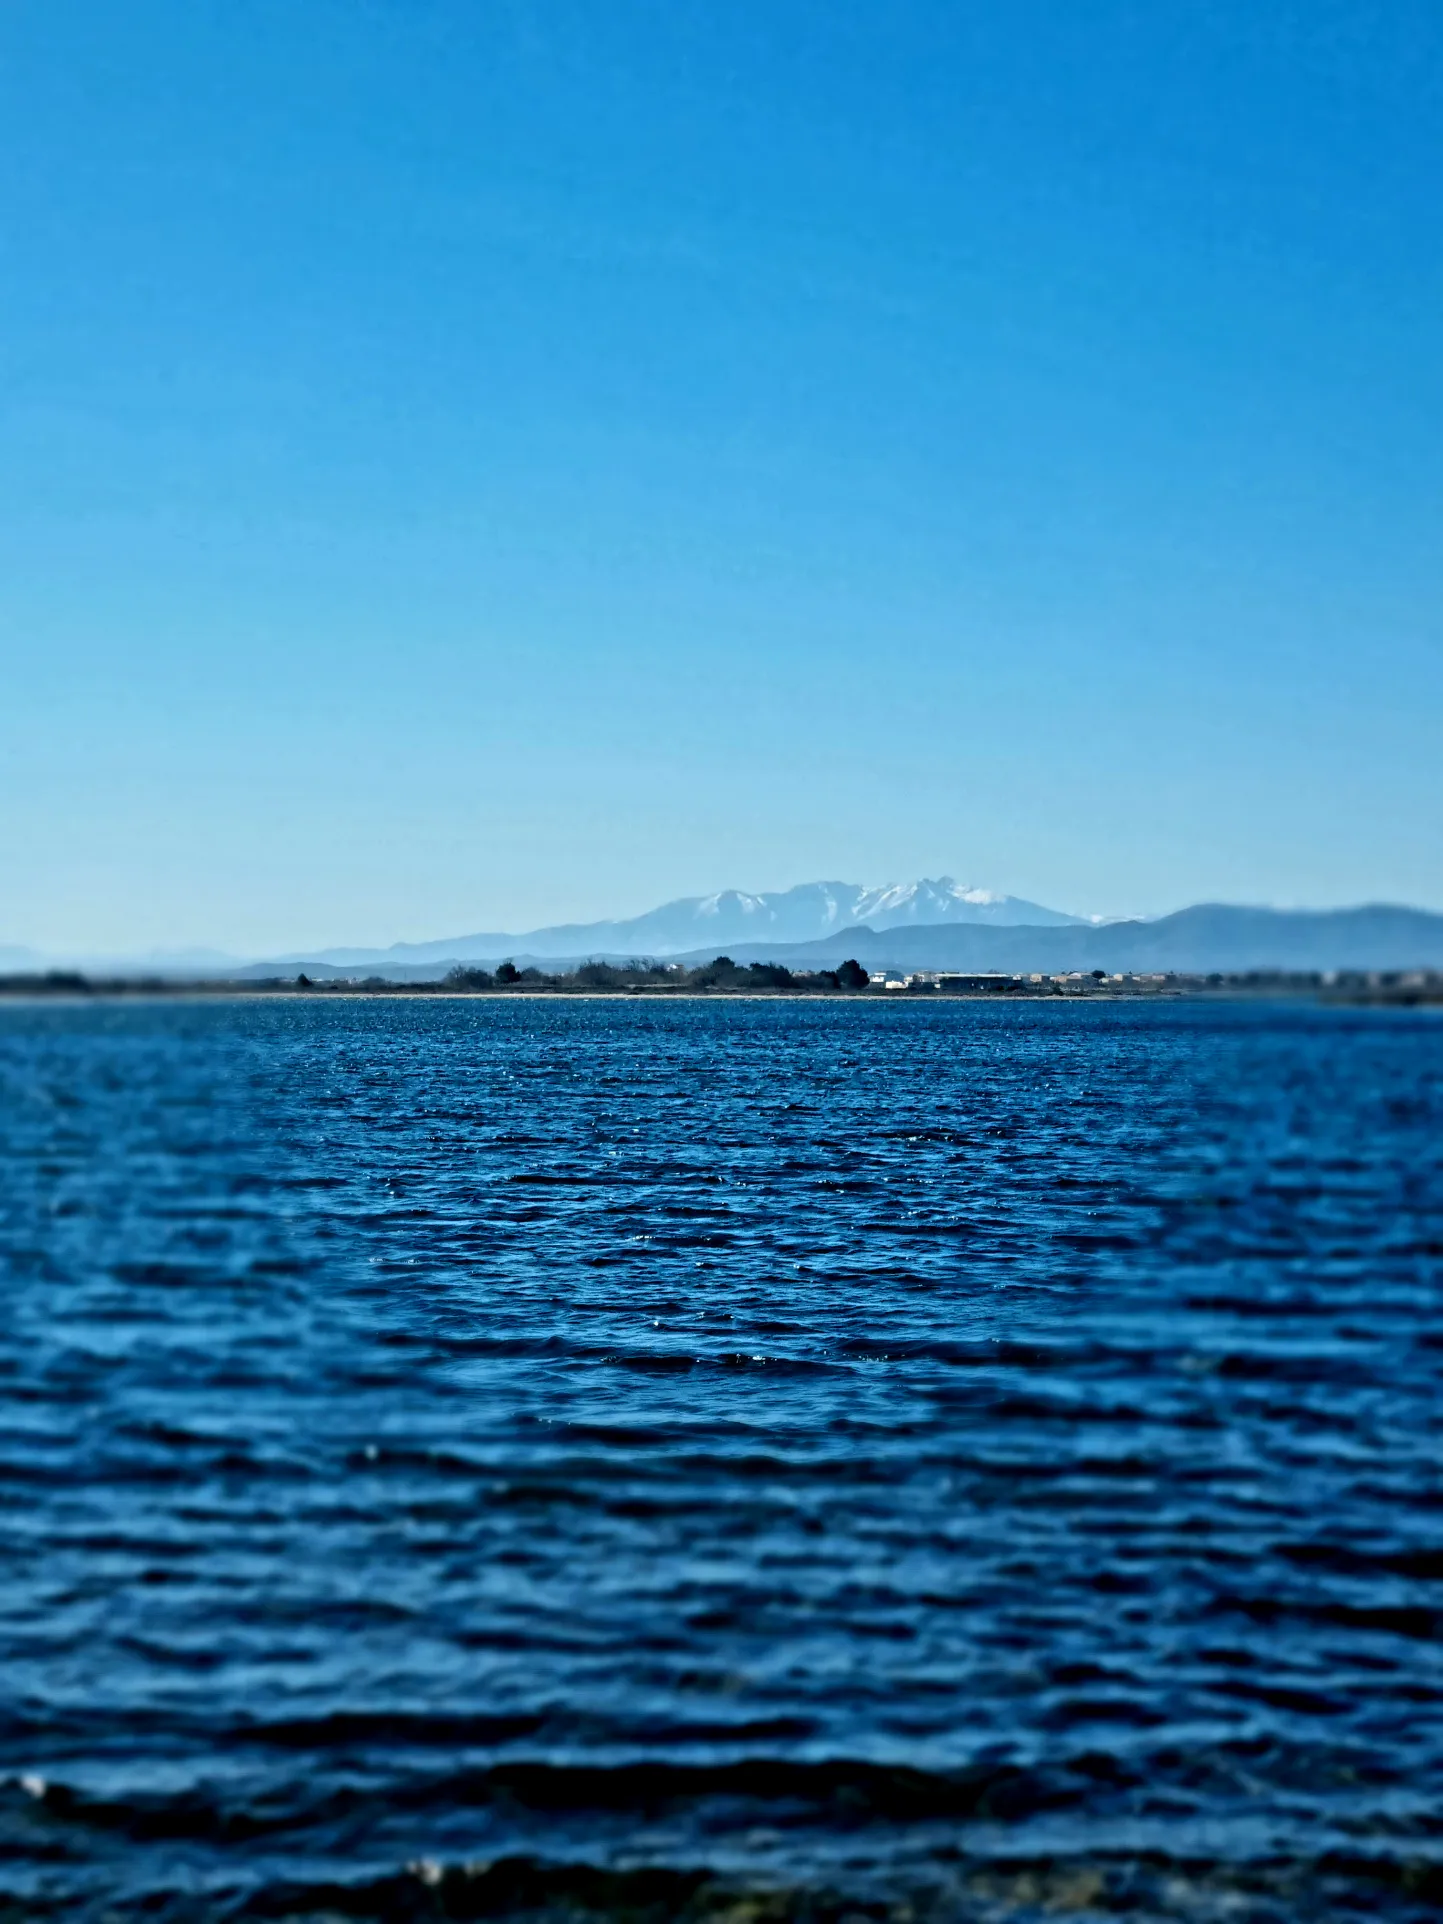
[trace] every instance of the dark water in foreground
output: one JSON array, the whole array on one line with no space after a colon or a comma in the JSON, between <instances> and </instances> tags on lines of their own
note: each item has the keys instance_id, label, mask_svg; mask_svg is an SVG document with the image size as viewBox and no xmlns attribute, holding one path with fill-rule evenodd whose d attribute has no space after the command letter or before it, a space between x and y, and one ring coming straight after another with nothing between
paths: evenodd
<instances>
[{"instance_id":1,"label":"dark water in foreground","mask_svg":"<svg viewBox=\"0 0 1443 1924\"><path fill-rule=\"evenodd\" d=\"M411 1002L0 1009L0 1891L0 1916L589 1915L724 1917L1407 1919L1443 1910L1443 1482L1443 1021L1292 1007Z\"/></svg>"}]
</instances>

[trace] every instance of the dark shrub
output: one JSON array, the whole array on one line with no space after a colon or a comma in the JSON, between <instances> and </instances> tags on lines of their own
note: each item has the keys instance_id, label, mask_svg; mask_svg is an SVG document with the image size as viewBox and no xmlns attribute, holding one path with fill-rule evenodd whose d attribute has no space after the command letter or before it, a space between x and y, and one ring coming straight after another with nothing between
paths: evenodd
<instances>
[{"instance_id":1,"label":"dark shrub","mask_svg":"<svg viewBox=\"0 0 1443 1924\"><path fill-rule=\"evenodd\" d=\"M490 990L494 985L494 979L490 972L481 968L458 966L448 972L444 980L444 986L454 990L471 991Z\"/></svg>"},{"instance_id":2,"label":"dark shrub","mask_svg":"<svg viewBox=\"0 0 1443 1924\"><path fill-rule=\"evenodd\" d=\"M614 989L624 982L624 972L604 962L589 962L580 966L574 974L578 986L596 989Z\"/></svg>"},{"instance_id":3,"label":"dark shrub","mask_svg":"<svg viewBox=\"0 0 1443 1924\"><path fill-rule=\"evenodd\" d=\"M771 987L782 988L790 986L793 980L792 971L781 965L754 962L749 967L747 974L749 978L748 987Z\"/></svg>"}]
</instances>

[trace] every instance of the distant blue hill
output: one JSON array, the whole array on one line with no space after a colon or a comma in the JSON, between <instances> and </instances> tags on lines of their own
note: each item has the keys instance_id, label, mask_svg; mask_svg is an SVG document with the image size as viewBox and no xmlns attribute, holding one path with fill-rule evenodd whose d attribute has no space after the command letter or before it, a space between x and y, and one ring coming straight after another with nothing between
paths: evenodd
<instances>
[{"instance_id":1,"label":"distant blue hill","mask_svg":"<svg viewBox=\"0 0 1443 1924\"><path fill-rule=\"evenodd\" d=\"M737 961L776 960L791 966L831 966L850 953L868 967L1056 972L1102 968L1110 972L1230 973L1257 970L1317 971L1443 968L1443 915L1401 906L1373 905L1333 911L1291 911L1205 903L1153 921L1058 927L921 926L882 931L855 929L817 944L742 944L728 951ZM707 959L714 951L699 950L687 960Z\"/></svg>"},{"instance_id":2,"label":"distant blue hill","mask_svg":"<svg viewBox=\"0 0 1443 1924\"><path fill-rule=\"evenodd\" d=\"M1154 921L1052 926L945 923L902 925L886 930L852 926L816 942L711 942L669 958L695 965L725 952L738 962L777 961L794 968L831 967L851 955L871 969L1059 972L1100 968L1112 973L1378 970L1443 969L1443 915L1401 906L1375 905L1333 911L1285 911L1208 903ZM413 951L359 964L313 959L304 965L320 978L368 971L392 980L435 980L455 963L475 959L439 943L440 955L417 960ZM578 948L568 955L518 946L507 951L517 964L560 971L590 958L618 962L657 952L637 943ZM282 965L269 962L234 971L237 975L273 975Z\"/></svg>"}]
</instances>

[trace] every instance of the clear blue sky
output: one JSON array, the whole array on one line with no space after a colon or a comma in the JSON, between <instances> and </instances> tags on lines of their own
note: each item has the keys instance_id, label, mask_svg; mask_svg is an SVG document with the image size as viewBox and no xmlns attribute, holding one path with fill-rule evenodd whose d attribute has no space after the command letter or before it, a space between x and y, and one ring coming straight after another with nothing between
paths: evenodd
<instances>
[{"instance_id":1,"label":"clear blue sky","mask_svg":"<svg viewBox=\"0 0 1443 1924\"><path fill-rule=\"evenodd\" d=\"M4 0L0 30L0 941L97 950L208 942L233 949L408 938L636 910L680 892L944 872L1083 912L1159 912L1201 898L1328 904L1383 897L1443 907L1443 22L1437 0L1013 0L736 0Z\"/></svg>"}]
</instances>

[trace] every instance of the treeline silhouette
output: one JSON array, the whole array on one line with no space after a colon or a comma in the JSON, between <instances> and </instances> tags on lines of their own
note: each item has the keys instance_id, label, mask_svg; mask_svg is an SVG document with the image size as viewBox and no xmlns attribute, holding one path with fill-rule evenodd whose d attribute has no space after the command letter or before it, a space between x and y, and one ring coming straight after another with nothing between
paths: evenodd
<instances>
[{"instance_id":1,"label":"treeline silhouette","mask_svg":"<svg viewBox=\"0 0 1443 1924\"><path fill-rule=\"evenodd\" d=\"M724 955L696 968L643 960L619 964L591 961L569 971L551 973L505 960L493 969L457 964L443 980L397 980L381 976L313 978L305 973L237 978L92 977L68 968L0 975L0 998L225 996L274 994L395 996L498 993L619 994L690 993L812 995L867 990L869 973L852 958L834 970L794 971L777 964L740 965ZM1084 977L999 977L910 982L907 995L882 998L897 1003L930 999L934 994L1004 994L1037 997L1089 995L1194 995L1307 996L1324 1002L1414 1007L1443 1005L1443 970L1319 972L1256 970L1233 974L1174 974L1107 980L1097 970Z\"/></svg>"},{"instance_id":2,"label":"treeline silhouette","mask_svg":"<svg viewBox=\"0 0 1443 1924\"><path fill-rule=\"evenodd\" d=\"M696 967L640 959L619 964L595 960L580 965L573 971L550 974L534 966L519 968L511 961L501 961L494 970L464 965L453 968L439 986L446 990L478 993L513 990L607 993L647 990L746 992L762 990L801 993L829 993L866 989L871 978L857 960L848 958L835 969L796 972L782 965L765 963L738 964L724 954Z\"/></svg>"}]
</instances>

